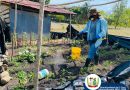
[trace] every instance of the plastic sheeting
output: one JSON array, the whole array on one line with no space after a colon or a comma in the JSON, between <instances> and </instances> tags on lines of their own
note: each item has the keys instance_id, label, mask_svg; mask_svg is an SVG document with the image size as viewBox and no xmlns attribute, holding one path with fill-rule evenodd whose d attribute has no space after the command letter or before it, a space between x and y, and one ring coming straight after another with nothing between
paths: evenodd
<instances>
[{"instance_id":1,"label":"plastic sheeting","mask_svg":"<svg viewBox=\"0 0 130 90\"><path fill-rule=\"evenodd\" d=\"M108 77L112 79L116 82L120 82L129 78L130 76L130 61L126 61L126 62L121 63L119 66L115 67L112 71L107 74Z\"/></svg>"},{"instance_id":2,"label":"plastic sheeting","mask_svg":"<svg viewBox=\"0 0 130 90\"><path fill-rule=\"evenodd\" d=\"M117 36L113 35L108 35L108 39L109 43L118 43L120 46L130 49L130 37Z\"/></svg>"}]
</instances>

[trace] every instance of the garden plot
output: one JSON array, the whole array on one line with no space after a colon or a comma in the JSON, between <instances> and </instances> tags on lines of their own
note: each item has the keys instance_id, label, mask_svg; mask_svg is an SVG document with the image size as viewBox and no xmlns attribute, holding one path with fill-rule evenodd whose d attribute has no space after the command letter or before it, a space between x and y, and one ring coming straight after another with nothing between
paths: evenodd
<instances>
[{"instance_id":1,"label":"garden plot","mask_svg":"<svg viewBox=\"0 0 130 90\"><path fill-rule=\"evenodd\" d=\"M46 64L43 67L48 69L51 73L48 77L40 81L40 85L39 83L40 88L54 88L59 86L65 83L66 82L71 81L75 79L79 76L85 76L90 73L94 73L100 75L104 75L104 76L117 65L122 62L126 60L129 60L130 58L129 50L121 48L117 48L113 46L114 47L105 46L107 47L101 47L100 54L100 65L96 66L91 66L88 68L82 68L82 67L84 64L85 60L87 56L87 52L88 46L83 46L82 51L83 55L82 53L81 60L79 61L75 61L75 63L71 60L70 56L71 50L70 52L71 47L68 46L68 48L62 48L62 46L61 46L57 48L60 49L60 48L65 51L63 52L62 53L63 57L66 62L58 64L53 63L49 64L44 63ZM52 47L55 48L55 46ZM44 62L46 60L45 58ZM60 58L59 61L60 63ZM53 58L52 60L54 60ZM124 56L125 55L127 56Z\"/></svg>"},{"instance_id":2,"label":"garden plot","mask_svg":"<svg viewBox=\"0 0 130 90\"><path fill-rule=\"evenodd\" d=\"M112 69L117 65L122 62L128 60L130 60L130 55L129 50L122 48L116 48L116 46L110 47L111 46L101 47L100 51L100 64L96 66L91 66L88 68L82 68L83 65L87 56L88 47L87 44L86 44L82 42L75 42L70 45L66 44L62 45L44 45L42 46L41 65L40 70L47 69L49 70L50 74L45 78L41 80L40 81L39 86L41 90L43 90L43 88L55 88L59 86L64 84L66 82L74 80L78 77L81 76L85 76L90 73L94 73L100 75L104 75ZM9 67L8 67L11 77L13 77L13 78L9 83L4 86L1 86L2 89L6 90L8 89L7 88L12 88L12 89L13 90L19 90L21 88L20 90L23 90L23 88L27 88L29 89L27 90L32 90L34 82L34 78L35 74L34 71L36 68L36 46L32 46L32 47L21 48L18 50L16 50L22 52L20 53L9 61ZM79 61L75 61L71 60L71 47L72 47L75 46L82 47L81 57ZM8 90L12 90L11 89L9 89Z\"/></svg>"}]
</instances>

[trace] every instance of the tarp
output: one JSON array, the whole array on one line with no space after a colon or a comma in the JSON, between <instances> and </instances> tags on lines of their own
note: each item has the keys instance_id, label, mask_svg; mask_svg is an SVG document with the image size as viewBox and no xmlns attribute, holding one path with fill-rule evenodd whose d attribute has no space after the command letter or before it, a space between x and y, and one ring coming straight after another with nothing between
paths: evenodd
<instances>
[{"instance_id":1,"label":"tarp","mask_svg":"<svg viewBox=\"0 0 130 90\"><path fill-rule=\"evenodd\" d=\"M130 37L118 36L112 35L108 35L109 44L110 43L118 43L120 46L130 49Z\"/></svg>"},{"instance_id":2,"label":"tarp","mask_svg":"<svg viewBox=\"0 0 130 90\"><path fill-rule=\"evenodd\" d=\"M112 79L116 82L118 82L128 79L130 76L130 61L127 61L122 63L116 67L111 71L107 74L108 77Z\"/></svg>"}]
</instances>

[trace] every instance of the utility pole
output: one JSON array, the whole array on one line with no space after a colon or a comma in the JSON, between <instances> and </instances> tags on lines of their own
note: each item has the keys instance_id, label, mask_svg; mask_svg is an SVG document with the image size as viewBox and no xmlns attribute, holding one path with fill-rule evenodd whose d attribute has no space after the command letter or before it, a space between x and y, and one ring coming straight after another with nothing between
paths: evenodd
<instances>
[{"instance_id":1,"label":"utility pole","mask_svg":"<svg viewBox=\"0 0 130 90\"><path fill-rule=\"evenodd\" d=\"M40 66L41 54L42 38L43 30L44 13L45 0L40 0L40 5L39 16L38 29L38 33L37 46L37 59L36 57L37 63L37 67L36 74L36 78L35 83L36 81L35 86L35 90L39 90L39 86L38 88L39 83L38 74Z\"/></svg>"}]
</instances>

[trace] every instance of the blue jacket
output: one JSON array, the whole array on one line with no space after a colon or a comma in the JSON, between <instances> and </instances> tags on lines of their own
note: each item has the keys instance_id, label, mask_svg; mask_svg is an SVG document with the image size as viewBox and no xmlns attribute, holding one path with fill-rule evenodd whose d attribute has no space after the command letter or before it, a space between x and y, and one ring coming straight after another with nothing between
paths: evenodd
<instances>
[{"instance_id":1,"label":"blue jacket","mask_svg":"<svg viewBox=\"0 0 130 90\"><path fill-rule=\"evenodd\" d=\"M96 37L97 35L101 38L107 37L106 36L106 35L108 31L108 27L107 22L104 18L100 18L97 22L96 27ZM84 29L81 31L80 30L80 34L87 32L87 40L90 40L90 30L91 22L93 21L89 20L86 25Z\"/></svg>"}]
</instances>

